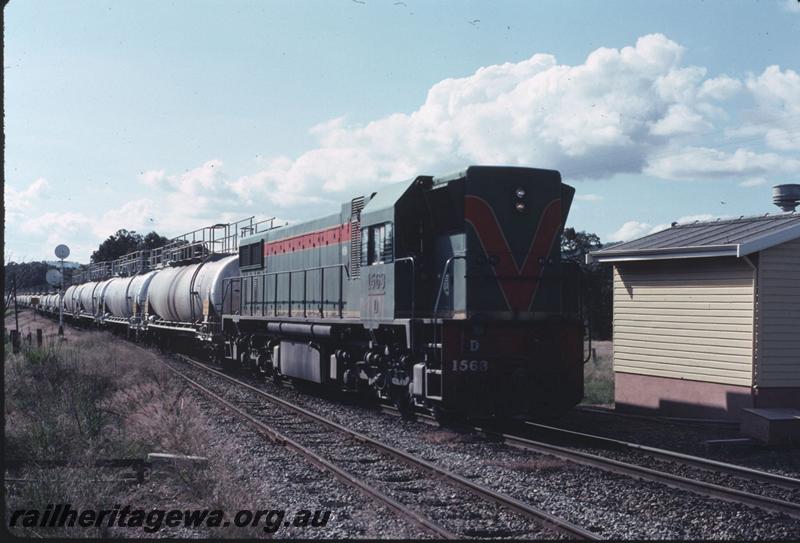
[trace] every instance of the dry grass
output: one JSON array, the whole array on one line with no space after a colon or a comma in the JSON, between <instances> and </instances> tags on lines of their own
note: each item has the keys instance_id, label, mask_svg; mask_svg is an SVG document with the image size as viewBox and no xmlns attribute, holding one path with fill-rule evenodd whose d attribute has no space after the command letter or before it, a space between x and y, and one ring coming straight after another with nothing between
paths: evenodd
<instances>
[{"instance_id":1,"label":"dry grass","mask_svg":"<svg viewBox=\"0 0 800 543\"><path fill-rule=\"evenodd\" d=\"M67 329L67 342L56 337L57 326L48 328L41 315L33 326L48 329L41 349L23 342L23 350L13 355L9 344L5 344L5 458L27 461L25 467L6 474L7 478L26 479L26 483L6 483L6 520L14 509L36 508L43 511L47 504L68 503L75 509L111 509L116 503L144 509L220 509L231 512L253 507L253 490L236 484L226 465L233 456L242 454L225 446L209 449L211 424L194 401L162 365L134 347L105 333ZM120 470L94 469L94 460L113 458L144 458L149 451L205 456L209 458L209 469L175 468L139 486L119 481ZM165 537L265 537L265 532L233 528L208 529L199 533L184 528L165 529L153 535L136 528L114 528L110 534L107 529L74 527L61 529L35 529L43 537ZM69 467L44 467L36 461L63 460ZM26 335L24 324L33 318L23 312L19 328ZM18 529L17 535L36 536L28 529Z\"/></svg>"},{"instance_id":2,"label":"dry grass","mask_svg":"<svg viewBox=\"0 0 800 543\"><path fill-rule=\"evenodd\" d=\"M614 399L613 349L611 341L593 342L597 356L592 358L584 367L584 404L603 405L613 405Z\"/></svg>"}]
</instances>

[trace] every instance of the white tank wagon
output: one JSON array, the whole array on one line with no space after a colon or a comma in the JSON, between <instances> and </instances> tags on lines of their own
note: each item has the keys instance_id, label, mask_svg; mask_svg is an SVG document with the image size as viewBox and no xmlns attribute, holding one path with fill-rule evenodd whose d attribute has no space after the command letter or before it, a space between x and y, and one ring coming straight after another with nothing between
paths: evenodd
<instances>
[{"instance_id":1,"label":"white tank wagon","mask_svg":"<svg viewBox=\"0 0 800 543\"><path fill-rule=\"evenodd\" d=\"M130 318L136 314L141 314L147 294L150 283L154 277L158 272L152 271L147 273L136 275L129 277L120 277L110 280L105 291L104 298L104 302L107 309L114 317Z\"/></svg>"},{"instance_id":2,"label":"white tank wagon","mask_svg":"<svg viewBox=\"0 0 800 543\"><path fill-rule=\"evenodd\" d=\"M104 312L104 299L108 288L111 283L120 278L113 278L99 282L94 290L92 297L92 314L98 315Z\"/></svg>"},{"instance_id":3,"label":"white tank wagon","mask_svg":"<svg viewBox=\"0 0 800 543\"><path fill-rule=\"evenodd\" d=\"M103 302L107 311L115 317L128 317L127 310L127 293L132 277L116 277L109 280L103 298Z\"/></svg>"},{"instance_id":4,"label":"white tank wagon","mask_svg":"<svg viewBox=\"0 0 800 543\"><path fill-rule=\"evenodd\" d=\"M207 305L209 313L221 314L224 280L240 275L238 255L232 255L219 260L179 267L162 269L151 281L147 296L152 311L161 319L175 322L192 323L204 320L204 305Z\"/></svg>"},{"instance_id":5,"label":"white tank wagon","mask_svg":"<svg viewBox=\"0 0 800 543\"><path fill-rule=\"evenodd\" d=\"M96 282L88 282L79 286L77 296L80 306L75 308L80 312L94 314L93 297L94 291L98 283Z\"/></svg>"},{"instance_id":6,"label":"white tank wagon","mask_svg":"<svg viewBox=\"0 0 800 543\"><path fill-rule=\"evenodd\" d=\"M66 312L73 313L75 312L75 307L77 302L75 296L78 286L79 285L72 285L65 290L64 295L64 307Z\"/></svg>"},{"instance_id":7,"label":"white tank wagon","mask_svg":"<svg viewBox=\"0 0 800 543\"><path fill-rule=\"evenodd\" d=\"M128 297L129 303L129 310L132 315L141 316L144 312L146 307L148 294L150 286L153 280L160 272L158 271L153 271L142 274L135 275L129 287Z\"/></svg>"}]
</instances>

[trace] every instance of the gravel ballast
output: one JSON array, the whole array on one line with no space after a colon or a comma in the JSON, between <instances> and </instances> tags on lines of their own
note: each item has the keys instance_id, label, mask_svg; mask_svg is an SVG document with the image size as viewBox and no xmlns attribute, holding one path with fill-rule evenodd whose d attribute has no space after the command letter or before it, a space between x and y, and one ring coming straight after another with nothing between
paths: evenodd
<instances>
[{"instance_id":1,"label":"gravel ballast","mask_svg":"<svg viewBox=\"0 0 800 543\"><path fill-rule=\"evenodd\" d=\"M734 503L706 498L686 491L671 489L659 484L607 473L597 469L559 461L547 456L519 450L472 435L436 429L424 424L406 421L372 410L296 391L267 382L259 385L270 392L355 430L417 455L440 466L501 492L525 501L572 522L591 529L604 537L623 538L696 538L783 539L796 537L800 532L800 522L785 515L769 513Z\"/></svg>"}]
</instances>

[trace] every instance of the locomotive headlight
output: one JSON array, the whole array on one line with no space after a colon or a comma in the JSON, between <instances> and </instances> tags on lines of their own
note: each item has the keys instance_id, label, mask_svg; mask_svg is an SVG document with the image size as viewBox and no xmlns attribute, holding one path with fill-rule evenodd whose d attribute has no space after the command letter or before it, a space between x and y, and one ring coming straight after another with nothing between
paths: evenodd
<instances>
[{"instance_id":1,"label":"locomotive headlight","mask_svg":"<svg viewBox=\"0 0 800 543\"><path fill-rule=\"evenodd\" d=\"M521 213L525 211L526 207L525 203L521 201L519 201L515 203L515 210Z\"/></svg>"},{"instance_id":2,"label":"locomotive headlight","mask_svg":"<svg viewBox=\"0 0 800 543\"><path fill-rule=\"evenodd\" d=\"M516 197L522 199L520 198L524 198L526 195L526 191L522 188L517 188L515 192Z\"/></svg>"}]
</instances>

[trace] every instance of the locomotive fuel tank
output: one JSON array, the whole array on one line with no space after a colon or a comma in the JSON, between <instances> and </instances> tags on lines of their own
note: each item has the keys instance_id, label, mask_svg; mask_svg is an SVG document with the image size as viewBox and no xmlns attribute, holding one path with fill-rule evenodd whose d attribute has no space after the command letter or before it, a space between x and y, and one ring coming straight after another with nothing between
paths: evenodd
<instances>
[{"instance_id":1,"label":"locomotive fuel tank","mask_svg":"<svg viewBox=\"0 0 800 543\"><path fill-rule=\"evenodd\" d=\"M223 283L225 279L239 275L239 265L238 256L229 256L219 260L165 269L157 273L150 283L147 296L154 313L164 320L188 323L200 321L204 315L204 303L209 311L221 312Z\"/></svg>"}]
</instances>

